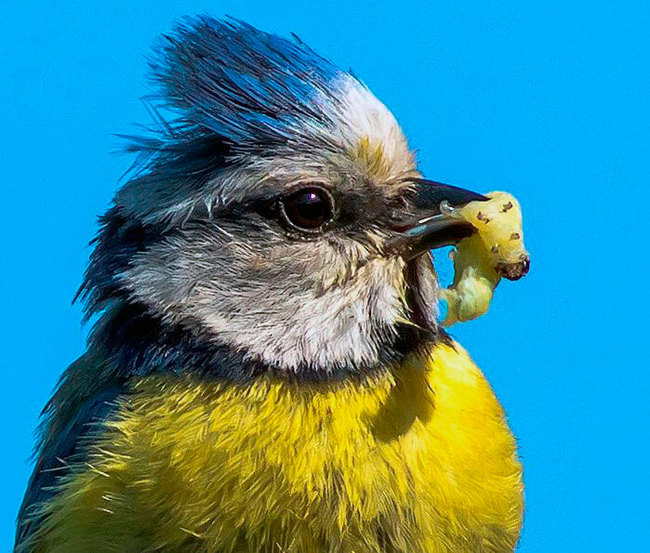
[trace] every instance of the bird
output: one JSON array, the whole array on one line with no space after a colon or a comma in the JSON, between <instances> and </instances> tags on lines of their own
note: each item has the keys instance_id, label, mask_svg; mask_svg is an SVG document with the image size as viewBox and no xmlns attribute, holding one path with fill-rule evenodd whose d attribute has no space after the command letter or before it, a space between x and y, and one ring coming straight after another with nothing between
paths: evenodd
<instances>
[{"instance_id":1,"label":"bird","mask_svg":"<svg viewBox=\"0 0 650 553\"><path fill-rule=\"evenodd\" d=\"M502 407L480 369L439 321L441 289L431 251L471 236L475 229L465 221L445 216L442 204L458 209L487 197L471 190L424 179L398 121L357 76L320 56L296 36L286 38L264 32L240 20L203 15L184 18L156 42L148 63L156 94L149 99L154 122L140 135L126 138L135 162L100 222L78 297L92 325L85 353L65 370L42 415L33 471L18 516L14 553L220 553L259 552L333 553L510 552L517 546L523 517L522 465Z\"/></svg>"}]
</instances>

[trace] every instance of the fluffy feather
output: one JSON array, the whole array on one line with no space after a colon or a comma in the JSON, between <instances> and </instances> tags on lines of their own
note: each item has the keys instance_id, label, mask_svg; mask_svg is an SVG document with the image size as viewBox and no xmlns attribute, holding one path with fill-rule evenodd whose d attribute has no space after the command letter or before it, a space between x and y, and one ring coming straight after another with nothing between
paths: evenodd
<instances>
[{"instance_id":1,"label":"fluffy feather","mask_svg":"<svg viewBox=\"0 0 650 553\"><path fill-rule=\"evenodd\" d=\"M34 553L178 551L189 553L281 552L292 553L406 552L411 553L510 552L517 541L522 513L521 468L501 409L484 377L459 346L440 346L434 351L408 360L397 372L387 371L367 378L309 384L268 377L238 385L160 375L132 381L129 397L123 397L118 415L87 439L87 461L73 466L55 499L45 506L46 521L23 549Z\"/></svg>"}]
</instances>

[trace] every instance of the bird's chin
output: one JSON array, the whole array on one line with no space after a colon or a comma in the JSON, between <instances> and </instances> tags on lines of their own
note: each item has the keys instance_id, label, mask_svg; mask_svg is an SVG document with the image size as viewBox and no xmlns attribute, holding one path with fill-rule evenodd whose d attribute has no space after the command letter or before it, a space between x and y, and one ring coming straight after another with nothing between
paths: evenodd
<instances>
[{"instance_id":1,"label":"bird's chin","mask_svg":"<svg viewBox=\"0 0 650 553\"><path fill-rule=\"evenodd\" d=\"M407 262L405 269L405 276L408 288L407 299L412 322L423 330L436 334L438 327L437 321L438 309L438 292L439 288L431 254L428 252Z\"/></svg>"}]
</instances>

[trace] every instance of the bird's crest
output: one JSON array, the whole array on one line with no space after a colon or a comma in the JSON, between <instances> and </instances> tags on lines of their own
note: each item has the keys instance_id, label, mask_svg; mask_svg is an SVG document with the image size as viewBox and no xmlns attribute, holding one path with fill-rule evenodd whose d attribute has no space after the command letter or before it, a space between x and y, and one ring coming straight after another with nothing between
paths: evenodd
<instances>
[{"instance_id":1,"label":"bird's crest","mask_svg":"<svg viewBox=\"0 0 650 553\"><path fill-rule=\"evenodd\" d=\"M181 124L204 127L239 147L272 146L298 140L312 144L323 130L338 125L332 105L342 84L352 77L318 55L296 37L291 40L263 32L245 23L234 20L217 20L208 16L183 20L173 32L163 37L150 63L154 80L161 85L164 103L179 113Z\"/></svg>"}]
</instances>

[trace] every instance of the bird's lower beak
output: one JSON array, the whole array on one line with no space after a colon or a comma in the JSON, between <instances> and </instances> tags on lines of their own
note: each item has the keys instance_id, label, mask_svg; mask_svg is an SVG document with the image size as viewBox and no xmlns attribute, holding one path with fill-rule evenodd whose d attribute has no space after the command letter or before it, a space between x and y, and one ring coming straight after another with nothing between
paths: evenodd
<instances>
[{"instance_id":1,"label":"bird's lower beak","mask_svg":"<svg viewBox=\"0 0 650 553\"><path fill-rule=\"evenodd\" d=\"M396 234L388 242L386 246L387 252L399 255L408 261L415 258L432 249L455 244L463 238L470 236L475 232L475 228L468 222L456 219L444 214L441 209L441 205L445 202L451 207L461 207L472 201L488 201L487 197L472 191L434 181L418 179L415 182L415 195L412 201L413 209L408 215L395 221L392 227Z\"/></svg>"}]
</instances>

